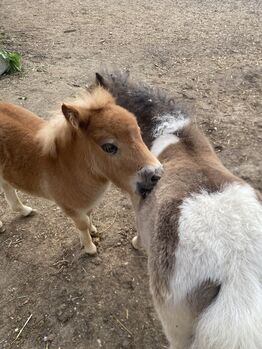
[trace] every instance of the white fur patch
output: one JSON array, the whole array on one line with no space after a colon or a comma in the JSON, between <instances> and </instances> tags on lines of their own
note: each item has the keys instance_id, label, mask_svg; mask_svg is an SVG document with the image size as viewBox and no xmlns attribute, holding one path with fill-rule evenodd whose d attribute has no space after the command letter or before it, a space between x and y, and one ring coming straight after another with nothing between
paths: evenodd
<instances>
[{"instance_id":1,"label":"white fur patch","mask_svg":"<svg viewBox=\"0 0 262 349\"><path fill-rule=\"evenodd\" d=\"M49 154L54 157L57 155L57 145L58 143L63 146L67 143L71 141L72 131L70 127L65 119L63 115L58 115L45 122L41 129L37 132L36 137L37 142L39 143L42 149L42 153L45 155Z\"/></svg>"},{"instance_id":2,"label":"white fur patch","mask_svg":"<svg viewBox=\"0 0 262 349\"><path fill-rule=\"evenodd\" d=\"M163 135L172 134L177 131L183 128L188 124L190 120L187 118L181 113L175 115L171 114L167 114L155 117L154 120L156 122L156 126L153 132L153 134L154 138L156 138Z\"/></svg>"},{"instance_id":3,"label":"white fur patch","mask_svg":"<svg viewBox=\"0 0 262 349\"><path fill-rule=\"evenodd\" d=\"M169 145L178 143L179 142L179 138L173 134L169 134L165 135L162 135L155 139L151 147L151 151L157 158Z\"/></svg>"},{"instance_id":4,"label":"white fur patch","mask_svg":"<svg viewBox=\"0 0 262 349\"><path fill-rule=\"evenodd\" d=\"M175 115L171 114L167 114L160 116L155 117L153 121L156 121L156 126L153 132L154 141L151 147L151 151L154 155L159 156L169 145L179 143L179 138L173 133L185 127L190 121L190 120L181 113Z\"/></svg>"},{"instance_id":5,"label":"white fur patch","mask_svg":"<svg viewBox=\"0 0 262 349\"><path fill-rule=\"evenodd\" d=\"M186 299L187 295L207 280L216 281L222 285L217 299L200 317L196 327L195 340L191 348L196 349L202 348L209 349L262 349L262 209L262 205L258 200L254 190L248 185L235 183L227 186L223 191L209 194L204 192L185 199L181 207L181 214L179 222L179 242L176 253L175 273L171 281L170 289L175 307Z\"/></svg>"}]
</instances>

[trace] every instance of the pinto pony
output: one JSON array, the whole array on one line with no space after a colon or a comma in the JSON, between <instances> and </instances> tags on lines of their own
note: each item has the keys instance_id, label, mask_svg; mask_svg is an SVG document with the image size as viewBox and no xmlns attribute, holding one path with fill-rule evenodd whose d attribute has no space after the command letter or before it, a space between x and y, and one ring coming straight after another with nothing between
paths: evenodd
<instances>
[{"instance_id":1,"label":"pinto pony","mask_svg":"<svg viewBox=\"0 0 262 349\"><path fill-rule=\"evenodd\" d=\"M99 86L91 93L86 93L83 98L69 104L63 104L61 114L47 121L20 107L5 103L0 103L0 185L3 189L8 203L12 209L19 212L24 216L32 214L32 208L23 205L19 199L14 188L55 201L68 216L72 218L80 233L81 241L87 253L92 254L96 253L96 249L89 232L97 230L92 225L88 216L91 210L105 191L110 181L132 196L141 195L146 191L151 190L160 177L162 169L159 161L150 152L143 142L140 133L135 117L131 113L116 105L111 94ZM0 220L0 230L4 228Z\"/></svg>"},{"instance_id":2,"label":"pinto pony","mask_svg":"<svg viewBox=\"0 0 262 349\"><path fill-rule=\"evenodd\" d=\"M226 169L220 161L205 135L194 125L190 119L177 110L173 101L165 93L138 83L130 82L126 73L104 71L97 75L97 83L108 89L116 99L117 103L135 114L146 144L164 165L164 175L150 194L135 205L139 235L133 239L134 248L144 247L148 254L148 264L151 290L155 306L172 349L262 349L262 213L261 196L249 185Z\"/></svg>"}]
</instances>

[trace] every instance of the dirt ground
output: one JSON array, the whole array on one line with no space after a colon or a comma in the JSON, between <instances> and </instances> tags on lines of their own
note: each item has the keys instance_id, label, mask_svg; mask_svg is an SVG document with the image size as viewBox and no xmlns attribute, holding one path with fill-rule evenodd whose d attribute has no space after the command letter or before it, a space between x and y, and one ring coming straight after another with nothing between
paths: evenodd
<instances>
[{"instance_id":1,"label":"dirt ground","mask_svg":"<svg viewBox=\"0 0 262 349\"><path fill-rule=\"evenodd\" d=\"M23 56L24 71L18 75L2 77L0 83L0 99L22 105L47 118L48 111L56 108L64 98L75 94L79 86L85 86L101 64L114 65L121 68L129 68L134 77L165 88L190 107L192 115L210 137L216 149L229 169L262 191L261 161L262 129L262 4L260 0L161 0L152 1L146 0L123 1L103 0L90 1L78 0L67 1L57 0L0 0L0 46L20 51ZM19 218L7 208L2 194L0 194L0 216L6 227L6 232L0 235L0 348L40 349L112 349L121 348L152 349L167 348L167 344L153 308L148 288L147 261L145 253L132 250L130 241L135 233L134 219L130 203L123 195L113 188L95 211L94 220L101 233L98 256L92 258L81 253L77 234L72 224L53 203L22 195L23 200L38 209L38 215L25 219Z\"/></svg>"}]
</instances>

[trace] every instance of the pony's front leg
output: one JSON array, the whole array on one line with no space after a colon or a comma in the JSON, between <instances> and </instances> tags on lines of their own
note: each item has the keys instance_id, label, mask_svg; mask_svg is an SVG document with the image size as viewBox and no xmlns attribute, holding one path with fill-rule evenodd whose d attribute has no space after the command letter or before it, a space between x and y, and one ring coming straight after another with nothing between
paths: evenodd
<instances>
[{"instance_id":1,"label":"pony's front leg","mask_svg":"<svg viewBox=\"0 0 262 349\"><path fill-rule=\"evenodd\" d=\"M96 246L95 245L92 241L91 234L90 236L91 227L91 223L89 218L85 213L76 211L69 209L64 208L65 213L72 218L77 228L79 229L80 233L80 241L85 250L88 254L92 255L96 254L97 250Z\"/></svg>"},{"instance_id":2,"label":"pony's front leg","mask_svg":"<svg viewBox=\"0 0 262 349\"><path fill-rule=\"evenodd\" d=\"M133 238L131 242L134 249L138 250L142 248L141 238L139 232L140 231L137 231L137 235ZM130 196L132 204L135 212L139 211L138 210L139 204L141 199L136 195ZM137 228L138 230L138 224L136 224Z\"/></svg>"}]
</instances>

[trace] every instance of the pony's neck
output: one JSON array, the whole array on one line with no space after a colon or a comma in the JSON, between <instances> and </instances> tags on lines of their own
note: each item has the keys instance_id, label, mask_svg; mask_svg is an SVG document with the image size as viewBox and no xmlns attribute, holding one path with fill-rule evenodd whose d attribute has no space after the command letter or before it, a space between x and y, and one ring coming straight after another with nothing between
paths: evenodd
<instances>
[{"instance_id":1,"label":"pony's neck","mask_svg":"<svg viewBox=\"0 0 262 349\"><path fill-rule=\"evenodd\" d=\"M203 164L211 164L215 167L224 168L223 164L216 154L213 148L208 139L200 129L196 126L191 123L189 123L177 133L177 140L174 146L171 144L165 148L160 157L160 161L164 162L169 161L174 161L174 162L178 159L186 159L196 163L200 165Z\"/></svg>"},{"instance_id":2,"label":"pony's neck","mask_svg":"<svg viewBox=\"0 0 262 349\"><path fill-rule=\"evenodd\" d=\"M200 157L204 157L209 155L217 157L215 152L211 144L208 139L205 135L196 125L190 124L189 125L182 129L179 136L180 137L180 141L183 145L187 153L191 153Z\"/></svg>"},{"instance_id":3,"label":"pony's neck","mask_svg":"<svg viewBox=\"0 0 262 349\"><path fill-rule=\"evenodd\" d=\"M96 165L96 160L93 155L92 148L85 137L81 135L81 131L75 131L63 117L58 116L46 122L36 135L36 138L39 145L42 156L51 164L51 167L60 168L64 175L69 176L86 177L90 174L93 178L97 178L99 180L106 180L99 172Z\"/></svg>"},{"instance_id":4,"label":"pony's neck","mask_svg":"<svg viewBox=\"0 0 262 349\"><path fill-rule=\"evenodd\" d=\"M85 136L80 134L73 133L70 140L65 144L59 148L57 153L58 161L65 170L66 168L71 175L78 178L84 183L89 182L91 177L93 181L104 182L108 181L101 171L99 169L98 162L96 158L92 144L88 142Z\"/></svg>"}]
</instances>

